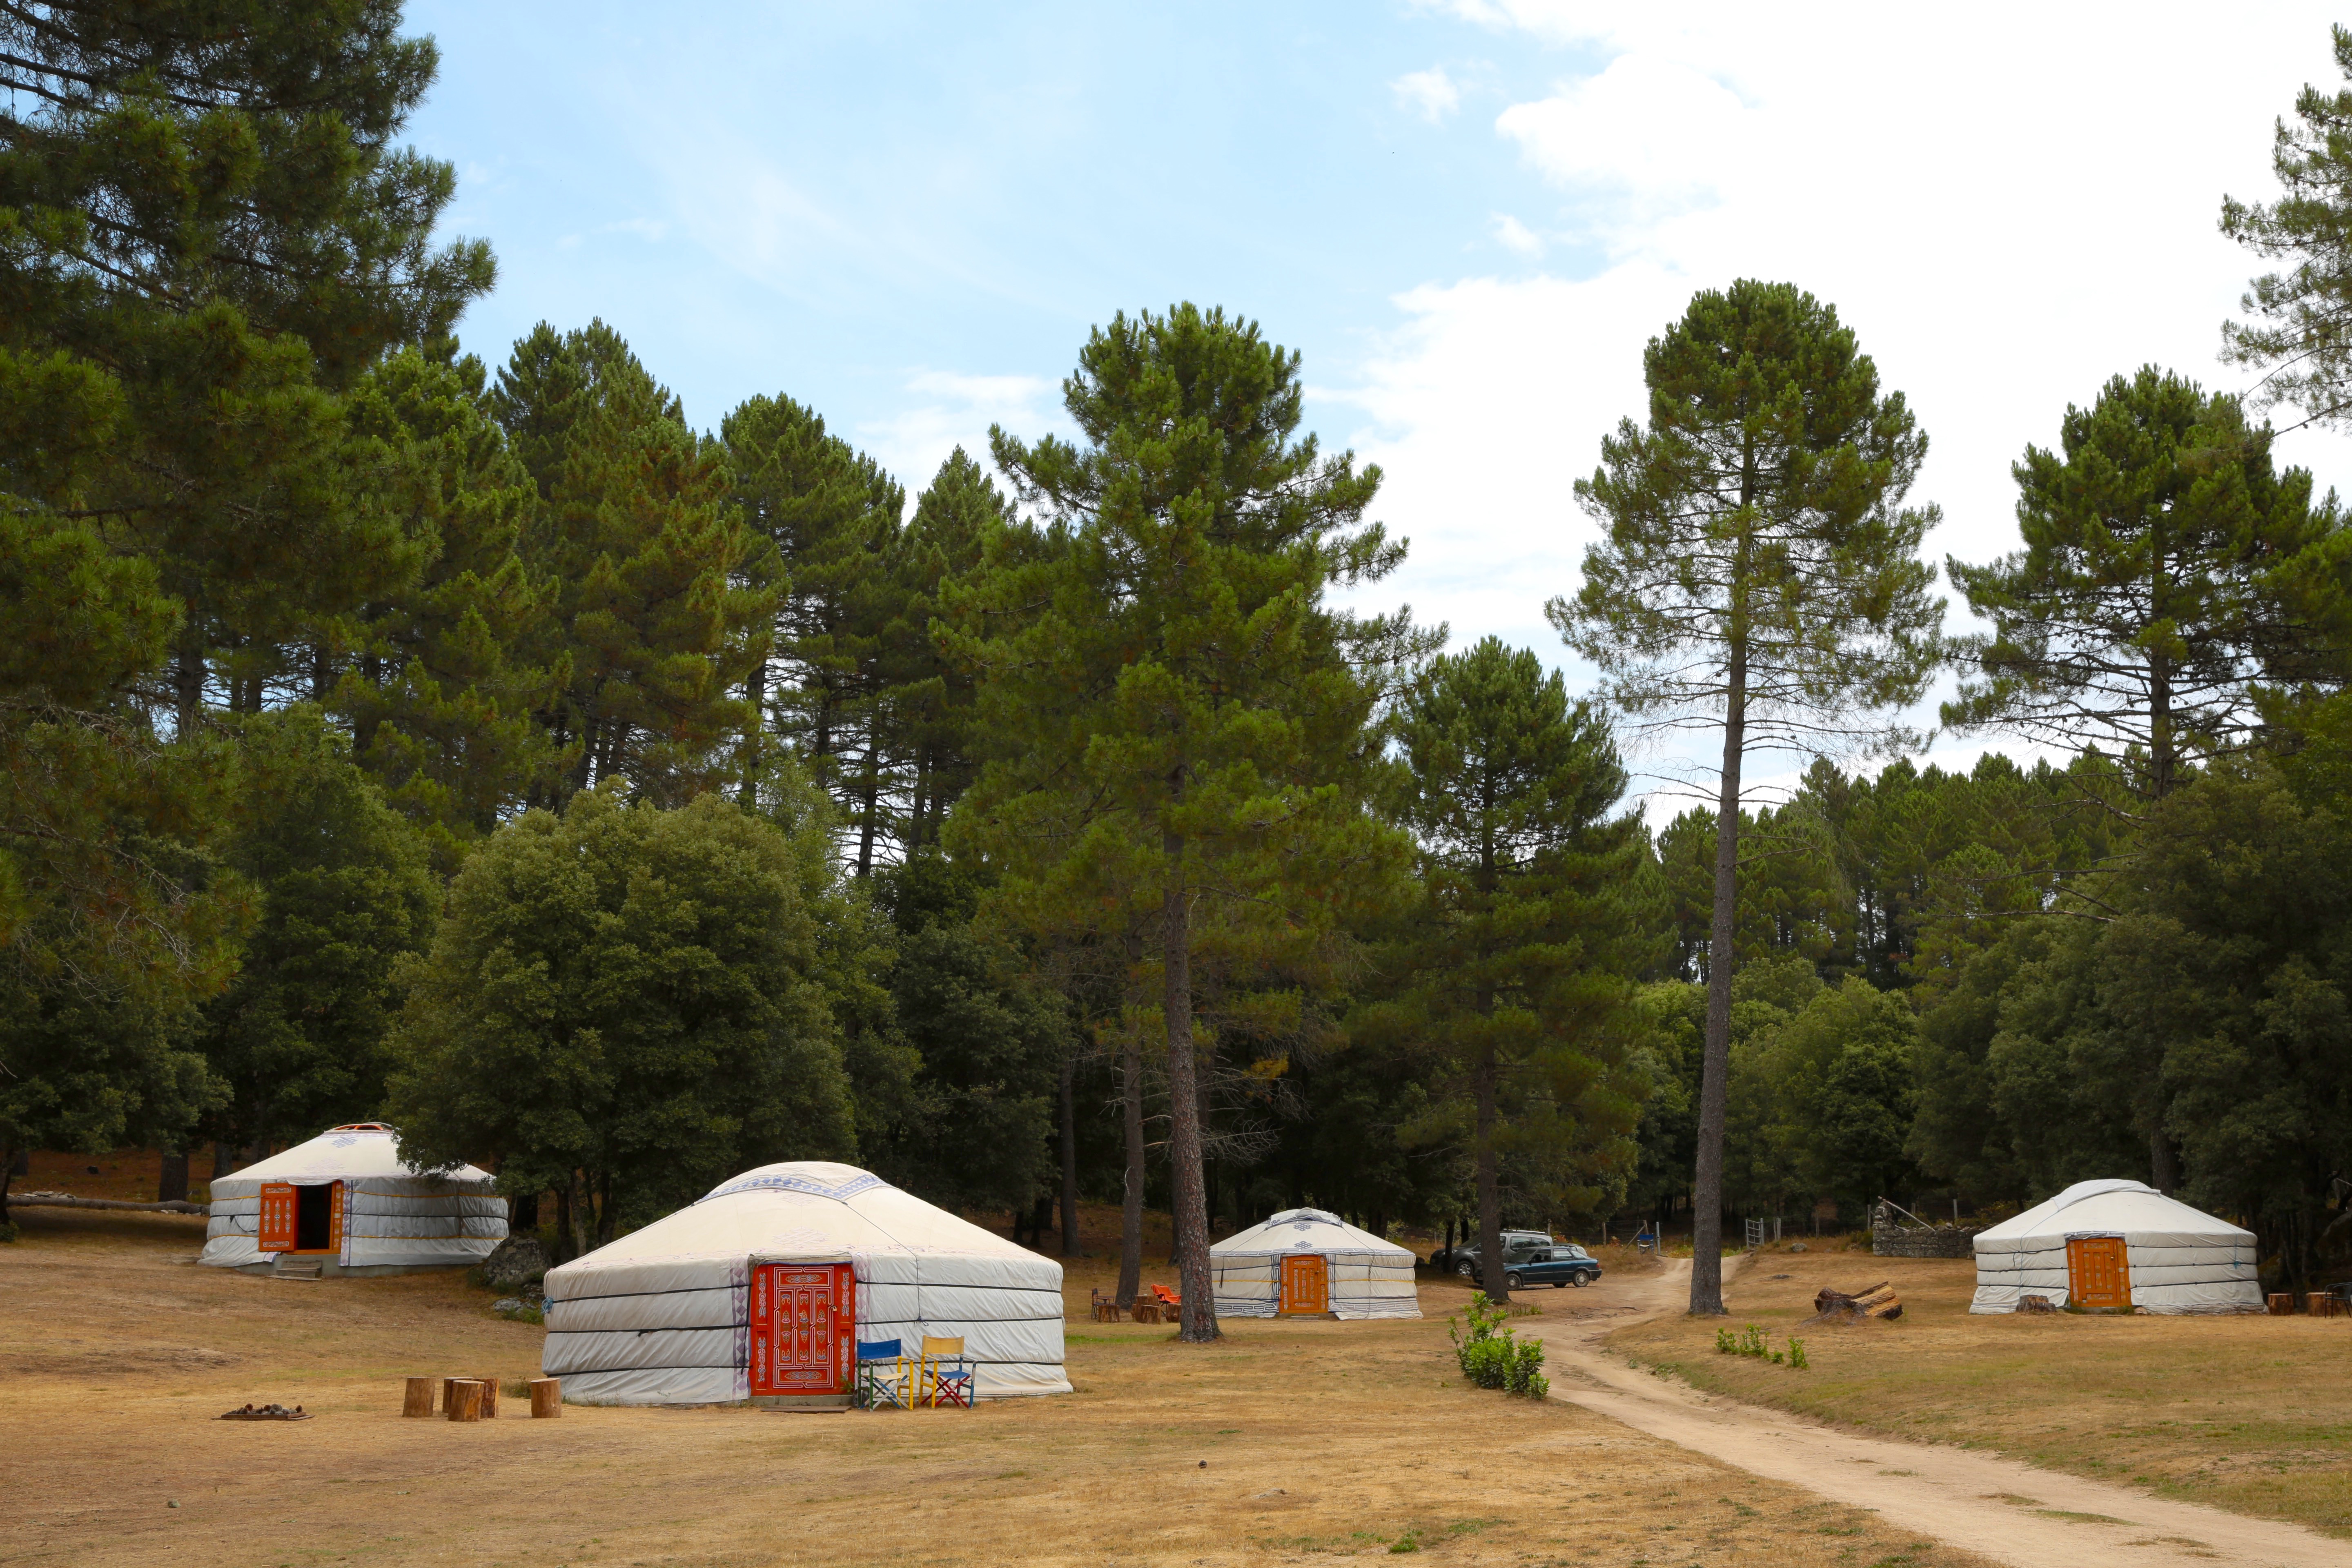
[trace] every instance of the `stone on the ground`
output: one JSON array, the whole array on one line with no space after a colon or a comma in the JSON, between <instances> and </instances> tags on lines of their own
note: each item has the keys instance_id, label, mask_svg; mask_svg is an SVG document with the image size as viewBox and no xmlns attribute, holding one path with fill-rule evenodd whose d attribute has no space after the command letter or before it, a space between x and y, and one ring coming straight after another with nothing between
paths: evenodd
<instances>
[{"instance_id":1,"label":"stone on the ground","mask_svg":"<svg viewBox=\"0 0 2352 1568\"><path fill-rule=\"evenodd\" d=\"M493 1288L514 1289L537 1284L550 1268L545 1248L536 1237L508 1237L482 1264L484 1280Z\"/></svg>"},{"instance_id":2,"label":"stone on the ground","mask_svg":"<svg viewBox=\"0 0 2352 1568\"><path fill-rule=\"evenodd\" d=\"M1788 1250L1793 1253L1803 1253L1810 1250L1806 1243L1800 1242L1790 1244Z\"/></svg>"}]
</instances>

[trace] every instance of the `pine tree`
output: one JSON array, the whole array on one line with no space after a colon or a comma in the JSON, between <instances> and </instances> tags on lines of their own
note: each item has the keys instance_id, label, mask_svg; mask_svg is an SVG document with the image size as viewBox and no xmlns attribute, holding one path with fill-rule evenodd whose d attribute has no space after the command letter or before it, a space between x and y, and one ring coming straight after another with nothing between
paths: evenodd
<instances>
[{"instance_id":1,"label":"pine tree","mask_svg":"<svg viewBox=\"0 0 2352 1568\"><path fill-rule=\"evenodd\" d=\"M1692 1311L1721 1314L1722 1146L1727 1082L1743 762L1752 746L1818 751L1887 738L1867 717L1916 701L1938 659L1940 604L1927 595L1935 573L1916 553L1937 512L1901 505L1927 446L1899 393L1882 394L1875 367L1830 307L1790 285L1741 280L1724 292L1704 291L1643 355L1650 411L1646 427L1628 419L1603 443L1602 466L1575 491L1606 535L1587 552L1582 589L1547 606L1565 639L1602 670L1611 698L1629 713L1721 728L1708 1000L1696 1173Z\"/></svg>"},{"instance_id":2,"label":"pine tree","mask_svg":"<svg viewBox=\"0 0 2352 1568\"><path fill-rule=\"evenodd\" d=\"M1392 668L1419 647L1402 617L1362 619L1327 602L1333 584L1378 580L1402 554L1365 516L1379 474L1292 438L1300 416L1299 358L1265 342L1255 326L1184 303L1161 315L1120 316L1092 334L1064 392L1086 446L992 433L992 457L1024 504L1042 510L1068 543L982 578L959 624L1003 628L950 637L981 678L981 730L997 751L957 815L1014 880L1043 885L1038 902L1115 942L1137 904L1153 911L1171 1099L1170 1153L1186 1341L1217 1336L1208 1264L1194 967L1208 942L1224 964L1305 955L1335 939L1348 900L1402 869L1402 845L1361 807L1378 745L1369 722Z\"/></svg>"},{"instance_id":3,"label":"pine tree","mask_svg":"<svg viewBox=\"0 0 2352 1568\"><path fill-rule=\"evenodd\" d=\"M554 790L566 761L537 718L569 687L569 668L552 622L554 584L530 573L520 552L520 537L538 496L484 403L485 367L471 356L453 361L406 349L374 366L350 397L353 426L399 452L398 484L385 499L410 515L407 530L425 542L431 557L415 583L388 601L366 606L352 625L353 653L326 700L350 726L354 759L383 785L390 804L426 829L444 874L511 809Z\"/></svg>"},{"instance_id":4,"label":"pine tree","mask_svg":"<svg viewBox=\"0 0 2352 1568\"><path fill-rule=\"evenodd\" d=\"M2031 447L2013 468L2024 549L1982 567L1949 562L1953 580L1994 632L1957 646L1976 669L1943 716L1954 727L2002 727L2066 750L2130 751L2136 788L2149 800L2170 793L2186 761L2239 742L2255 718L2252 686L2264 673L2294 679L2319 651L2306 611L2315 608L2301 574L2342 547L2333 500L2315 508L2308 471L2273 469L2269 429L2248 426L2237 401L2148 366L2110 381L2089 408L2068 407L2056 450Z\"/></svg>"},{"instance_id":5,"label":"pine tree","mask_svg":"<svg viewBox=\"0 0 2352 1568\"><path fill-rule=\"evenodd\" d=\"M724 448L688 429L677 398L655 381L612 330L600 321L565 335L542 323L520 343L491 393L491 406L540 491L521 547L528 566L554 584L552 616L561 645L541 656L547 664L568 663L569 687L543 718L555 743L576 757L554 800L617 775L666 798L680 798L736 770L728 751L749 721L737 691L763 651L774 589L742 575L758 545L728 504L732 474Z\"/></svg>"},{"instance_id":6,"label":"pine tree","mask_svg":"<svg viewBox=\"0 0 2352 1568\"><path fill-rule=\"evenodd\" d=\"M1570 705L1559 673L1546 674L1533 653L1488 637L1465 652L1434 659L1401 705L1397 738L1411 781L1402 789L1402 816L1421 847L1425 902L1388 963L1407 981L1391 1024L1429 1046L1457 1089L1417 1131L1423 1141L1440 1126L1465 1134L1476 1184L1478 1236L1489 1296L1508 1299L1502 1268L1502 1169L1507 1151L1548 1176L1546 1196L1570 1212L1611 1212L1633 1171L1643 1086L1631 1068L1634 976L1654 955L1655 922L1643 889L1649 849L1638 815L1616 813L1629 782L1603 722L1582 704Z\"/></svg>"},{"instance_id":7,"label":"pine tree","mask_svg":"<svg viewBox=\"0 0 2352 1568\"><path fill-rule=\"evenodd\" d=\"M2257 321L2223 323L2224 358L2242 366L2268 367L2252 397L2261 410L2284 404L2304 409L2306 422L2342 425L2352 416L2352 88L2329 94L2306 84L2295 100L2295 126L2283 119L2275 124L2272 168L2284 193L2274 204L2247 204L2224 195L2220 223L2221 231L2269 262L2288 261L2288 268L2253 279L2240 308ZM2352 82L2352 28L2333 26L2333 50L2339 73Z\"/></svg>"},{"instance_id":8,"label":"pine tree","mask_svg":"<svg viewBox=\"0 0 2352 1568\"><path fill-rule=\"evenodd\" d=\"M746 525L770 552L784 584L771 639L775 673L764 660L751 666L747 694L840 805L845 828L856 836L856 863L862 876L873 867L875 840L883 831L885 780L895 763L898 735L885 694L887 628L907 600L895 556L904 491L877 464L827 431L821 417L787 397L749 399L722 422L720 438L734 459L734 499Z\"/></svg>"}]
</instances>

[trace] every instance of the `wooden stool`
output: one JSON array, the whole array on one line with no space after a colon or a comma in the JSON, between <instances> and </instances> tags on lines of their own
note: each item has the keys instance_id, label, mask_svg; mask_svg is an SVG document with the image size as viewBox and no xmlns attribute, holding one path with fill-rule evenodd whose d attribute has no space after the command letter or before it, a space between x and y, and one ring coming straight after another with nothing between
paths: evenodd
<instances>
[{"instance_id":1,"label":"wooden stool","mask_svg":"<svg viewBox=\"0 0 2352 1568\"><path fill-rule=\"evenodd\" d=\"M2294 1315L2295 1304L2294 1296L2289 1292L2277 1292L2269 1294L2267 1300L2269 1315Z\"/></svg>"},{"instance_id":2,"label":"wooden stool","mask_svg":"<svg viewBox=\"0 0 2352 1568\"><path fill-rule=\"evenodd\" d=\"M531 1415L533 1418L554 1418L562 1415L562 1403L559 1379L542 1377L530 1382Z\"/></svg>"},{"instance_id":3,"label":"wooden stool","mask_svg":"<svg viewBox=\"0 0 2352 1568\"><path fill-rule=\"evenodd\" d=\"M498 1415L498 1408L499 1387L498 1378L492 1377L472 1380L479 1383L483 1390L481 1399L481 1415L483 1419L495 1419Z\"/></svg>"},{"instance_id":4,"label":"wooden stool","mask_svg":"<svg viewBox=\"0 0 2352 1568\"><path fill-rule=\"evenodd\" d=\"M435 1380L428 1377L410 1377L405 1380L403 1417L429 1417L435 1413L436 1396Z\"/></svg>"},{"instance_id":5,"label":"wooden stool","mask_svg":"<svg viewBox=\"0 0 2352 1568\"><path fill-rule=\"evenodd\" d=\"M478 1422L482 1418L483 1384L474 1379L450 1379L446 1385L446 1418L454 1422Z\"/></svg>"}]
</instances>

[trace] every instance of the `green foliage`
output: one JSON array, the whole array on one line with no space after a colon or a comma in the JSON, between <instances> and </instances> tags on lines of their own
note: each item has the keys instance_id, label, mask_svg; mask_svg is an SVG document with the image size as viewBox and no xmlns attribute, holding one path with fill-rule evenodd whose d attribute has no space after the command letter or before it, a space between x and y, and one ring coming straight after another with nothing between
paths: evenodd
<instances>
[{"instance_id":1,"label":"green foliage","mask_svg":"<svg viewBox=\"0 0 2352 1568\"><path fill-rule=\"evenodd\" d=\"M1994 632L1956 646L1976 672L1943 710L1946 723L1962 728L1998 725L2070 750L2100 743L2128 754L2135 790L2159 798L2174 786L2183 761L2231 745L2253 717L2251 684L2265 672L2292 679L2312 669L2315 648L2295 589L2307 552L2334 556L2334 500L2315 509L2306 470L2273 470L2270 431L2249 426L2236 400L2149 367L2110 380L2090 408L2068 407L2057 452L2031 447L2014 468L2024 549L1983 567L1950 563L1953 579Z\"/></svg>"},{"instance_id":2,"label":"green foliage","mask_svg":"<svg viewBox=\"0 0 2352 1568\"><path fill-rule=\"evenodd\" d=\"M1396 998L1365 1009L1356 1026L1369 1040L1407 1039L1430 1060L1435 1103L1401 1135L1408 1144L1450 1139L1468 1147L1479 1186L1481 1237L1499 1252L1501 1163L1507 1152L1541 1182L1538 1202L1578 1215L1616 1208L1637 1155L1633 1137L1645 1086L1629 1059L1638 1029L1630 979L1654 950L1646 837L1633 814L1617 814L1627 779L1605 725L1585 706L1570 704L1559 674L1545 672L1532 653L1487 638L1464 653L1434 658L1402 702L1395 728L1405 770L1394 807L1421 847L1423 898L1380 963L1401 984Z\"/></svg>"},{"instance_id":3,"label":"green foliage","mask_svg":"<svg viewBox=\"0 0 2352 1568\"><path fill-rule=\"evenodd\" d=\"M1540 1399L1549 1394L1549 1381L1540 1373L1545 1349L1539 1340L1518 1341L1507 1321L1511 1314L1507 1307L1476 1291L1463 1314L1448 1315L1448 1330L1463 1373L1478 1386Z\"/></svg>"},{"instance_id":4,"label":"green foliage","mask_svg":"<svg viewBox=\"0 0 2352 1568\"><path fill-rule=\"evenodd\" d=\"M817 932L803 893L803 855L782 830L710 795L674 810L625 805L608 789L577 795L562 816L530 811L500 829L469 858L450 887L446 915L429 953L412 969L389 1100L407 1152L430 1166L489 1158L511 1191L556 1190L566 1242L582 1249L696 1197L722 1177L777 1159L848 1157L856 1138L841 1048L824 985Z\"/></svg>"},{"instance_id":5,"label":"green foliage","mask_svg":"<svg viewBox=\"0 0 2352 1568\"><path fill-rule=\"evenodd\" d=\"M2223 197L2221 230L2268 261L2290 263L2285 268L2253 279L2240 307L2258 321L2224 323L2224 357L2239 364L2267 369L2260 383L2263 406L2284 403L2302 407L2310 420L2340 424L2352 399L2352 354L2339 325L2352 290L2352 89L2329 93L2307 84L2295 99L2295 124L2282 119L2276 123L2272 165L2284 195L2273 205L2249 204ZM2338 24L2331 29L2338 72L2352 81L2352 31Z\"/></svg>"},{"instance_id":6,"label":"green foliage","mask_svg":"<svg viewBox=\"0 0 2352 1568\"><path fill-rule=\"evenodd\" d=\"M1805 1370L1810 1364L1802 1342L1793 1335L1789 1337L1786 1352L1771 1350L1768 1338L1759 1326L1751 1323L1737 1335L1727 1328L1716 1331L1715 1348L1717 1353L1741 1356L1789 1366L1794 1370Z\"/></svg>"},{"instance_id":7,"label":"green foliage","mask_svg":"<svg viewBox=\"0 0 2352 1568\"><path fill-rule=\"evenodd\" d=\"M206 1121L210 1136L241 1147L299 1140L323 1126L374 1114L383 1097L385 1036L399 1002L393 973L401 958L422 950L431 937L439 894L424 839L388 805L315 709L299 708L245 721L238 742L234 812L219 857L257 892L258 916L246 935L236 979L202 1009L194 1042L233 1097Z\"/></svg>"},{"instance_id":8,"label":"green foliage","mask_svg":"<svg viewBox=\"0 0 2352 1568\"><path fill-rule=\"evenodd\" d=\"M749 718L736 691L763 651L777 591L742 571L756 561L757 542L729 505L733 476L725 447L689 430L677 398L652 378L613 329L599 321L562 335L543 322L518 344L489 394L489 405L540 493L521 543L526 566L551 582L554 645L540 656L549 668L568 668L569 684L545 719L556 745L576 758L555 799L618 775L638 791L674 802L734 771L719 754L720 742L743 731Z\"/></svg>"}]
</instances>

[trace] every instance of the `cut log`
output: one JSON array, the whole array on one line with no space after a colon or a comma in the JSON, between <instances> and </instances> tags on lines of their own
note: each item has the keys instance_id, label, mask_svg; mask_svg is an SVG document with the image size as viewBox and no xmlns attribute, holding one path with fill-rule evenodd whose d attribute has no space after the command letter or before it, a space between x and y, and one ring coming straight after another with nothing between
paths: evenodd
<instances>
[{"instance_id":1,"label":"cut log","mask_svg":"<svg viewBox=\"0 0 2352 1568\"><path fill-rule=\"evenodd\" d=\"M498 1405L499 1388L498 1380L494 1377L474 1380L479 1384L482 1389L481 1401L481 1418L486 1419L495 1419L498 1415Z\"/></svg>"},{"instance_id":2,"label":"cut log","mask_svg":"<svg viewBox=\"0 0 2352 1568\"><path fill-rule=\"evenodd\" d=\"M1815 1300L1816 1313L1811 1321L1892 1321L1900 1318L1903 1309L1901 1300L1889 1282L1882 1280L1858 1292L1844 1292L1826 1288L1818 1292Z\"/></svg>"},{"instance_id":3,"label":"cut log","mask_svg":"<svg viewBox=\"0 0 2352 1568\"><path fill-rule=\"evenodd\" d=\"M436 1380L428 1377L410 1377L405 1380L403 1417L429 1417L435 1413Z\"/></svg>"},{"instance_id":4,"label":"cut log","mask_svg":"<svg viewBox=\"0 0 2352 1568\"><path fill-rule=\"evenodd\" d=\"M543 1378L530 1380L530 1406L532 1418L549 1418L561 1417L562 1407L560 1379Z\"/></svg>"},{"instance_id":5,"label":"cut log","mask_svg":"<svg viewBox=\"0 0 2352 1568\"><path fill-rule=\"evenodd\" d=\"M451 1379L446 1384L446 1419L455 1422L478 1422L482 1417L482 1384L473 1379Z\"/></svg>"},{"instance_id":6,"label":"cut log","mask_svg":"<svg viewBox=\"0 0 2352 1568\"><path fill-rule=\"evenodd\" d=\"M2289 1292L2270 1293L2267 1298L2269 1315L2293 1315L2295 1308L2294 1296Z\"/></svg>"}]
</instances>

